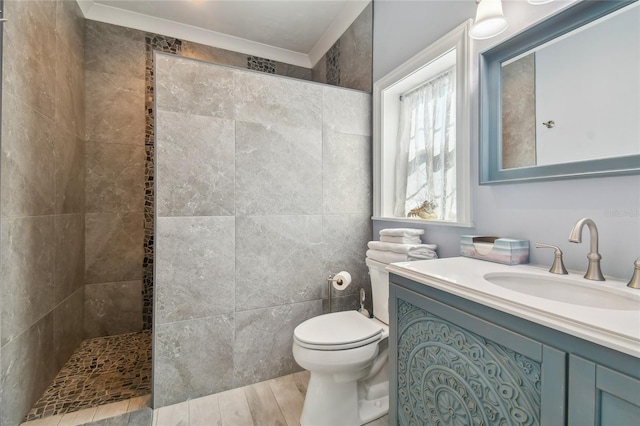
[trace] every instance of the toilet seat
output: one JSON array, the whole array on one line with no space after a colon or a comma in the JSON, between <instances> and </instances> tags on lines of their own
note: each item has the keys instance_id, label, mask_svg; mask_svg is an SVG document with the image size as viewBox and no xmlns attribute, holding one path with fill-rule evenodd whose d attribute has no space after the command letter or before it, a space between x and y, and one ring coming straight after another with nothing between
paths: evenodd
<instances>
[{"instance_id":1,"label":"toilet seat","mask_svg":"<svg viewBox=\"0 0 640 426\"><path fill-rule=\"evenodd\" d=\"M309 319L295 328L294 333L294 341L302 347L309 349L331 351L351 349L377 342L383 337L383 329L377 322L367 318L355 311L345 311L322 315Z\"/></svg>"}]
</instances>

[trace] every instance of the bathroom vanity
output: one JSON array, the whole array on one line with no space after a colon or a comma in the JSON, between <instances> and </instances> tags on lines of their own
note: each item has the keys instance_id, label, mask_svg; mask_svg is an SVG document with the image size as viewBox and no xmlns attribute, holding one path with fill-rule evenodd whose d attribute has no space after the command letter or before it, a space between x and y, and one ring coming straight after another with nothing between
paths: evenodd
<instances>
[{"instance_id":1,"label":"bathroom vanity","mask_svg":"<svg viewBox=\"0 0 640 426\"><path fill-rule=\"evenodd\" d=\"M390 274L390 388L397 392L390 392L390 424L443 424L466 425L474 424L603 425L636 425L640 417L640 291L627 288L624 282L612 280L601 282L586 280L576 273L563 276L551 274L545 269L527 265L509 266L460 257L455 258L393 264L388 267Z\"/></svg>"}]
</instances>

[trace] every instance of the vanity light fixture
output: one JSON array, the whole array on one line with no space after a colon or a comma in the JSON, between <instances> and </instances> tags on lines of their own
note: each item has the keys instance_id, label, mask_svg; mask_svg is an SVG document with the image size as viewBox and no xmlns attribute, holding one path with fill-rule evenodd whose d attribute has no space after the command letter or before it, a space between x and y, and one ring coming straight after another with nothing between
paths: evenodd
<instances>
[{"instance_id":1,"label":"vanity light fixture","mask_svg":"<svg viewBox=\"0 0 640 426\"><path fill-rule=\"evenodd\" d=\"M469 32L471 38L480 40L494 37L505 31L508 26L508 22L503 13L501 0L475 0L478 5L475 20Z\"/></svg>"}]
</instances>

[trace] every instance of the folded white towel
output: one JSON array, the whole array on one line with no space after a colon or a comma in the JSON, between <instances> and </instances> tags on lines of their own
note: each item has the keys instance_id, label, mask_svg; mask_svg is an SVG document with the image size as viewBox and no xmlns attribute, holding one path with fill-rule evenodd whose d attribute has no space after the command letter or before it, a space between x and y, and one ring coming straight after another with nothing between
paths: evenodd
<instances>
[{"instance_id":1,"label":"folded white towel","mask_svg":"<svg viewBox=\"0 0 640 426\"><path fill-rule=\"evenodd\" d=\"M380 241L370 241L367 248L382 251L389 251L397 253L408 254L410 255L413 252L420 252L424 249L428 250L433 251L437 249L437 244L405 244L391 243Z\"/></svg>"},{"instance_id":2,"label":"folded white towel","mask_svg":"<svg viewBox=\"0 0 640 426\"><path fill-rule=\"evenodd\" d=\"M424 249L423 251L417 252L412 252L408 254L408 260L410 261L417 260L434 259L438 258L436 252L432 250Z\"/></svg>"},{"instance_id":3,"label":"folded white towel","mask_svg":"<svg viewBox=\"0 0 640 426\"><path fill-rule=\"evenodd\" d=\"M379 231L379 235L382 236L409 237L410 236L419 236L424 234L424 230L420 229L408 228L392 228L388 229L383 229Z\"/></svg>"},{"instance_id":4,"label":"folded white towel","mask_svg":"<svg viewBox=\"0 0 640 426\"><path fill-rule=\"evenodd\" d=\"M366 252L366 257L383 263L387 263L404 262L408 261L409 256L407 254L393 253L395 252L372 250L371 249Z\"/></svg>"},{"instance_id":5,"label":"folded white towel","mask_svg":"<svg viewBox=\"0 0 640 426\"><path fill-rule=\"evenodd\" d=\"M366 251L366 256L371 259L384 263L391 263L411 261L418 260L422 260L433 259L437 258L437 254L433 251L429 251L429 253L421 253L414 255L405 254L388 251L382 251L370 249Z\"/></svg>"},{"instance_id":6,"label":"folded white towel","mask_svg":"<svg viewBox=\"0 0 640 426\"><path fill-rule=\"evenodd\" d=\"M420 244L421 240L419 236L410 236L404 237L394 236L390 236L382 235L380 237L380 241L391 243L406 244Z\"/></svg>"}]
</instances>

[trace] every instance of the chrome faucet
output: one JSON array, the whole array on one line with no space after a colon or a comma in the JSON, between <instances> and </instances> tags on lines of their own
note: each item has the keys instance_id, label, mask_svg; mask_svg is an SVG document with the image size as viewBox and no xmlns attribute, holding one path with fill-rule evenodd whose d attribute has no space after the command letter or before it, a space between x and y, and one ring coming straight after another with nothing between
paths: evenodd
<instances>
[{"instance_id":1,"label":"chrome faucet","mask_svg":"<svg viewBox=\"0 0 640 426\"><path fill-rule=\"evenodd\" d=\"M582 243L582 231L584 226L587 225L590 233L590 251L587 257L589 261L587 270L584 276L585 279L600 281L605 281L605 279L601 272L600 261L602 257L598 252L598 235L597 228L593 220L586 218L581 218L574 226L569 237L569 242L576 243Z\"/></svg>"}]
</instances>

